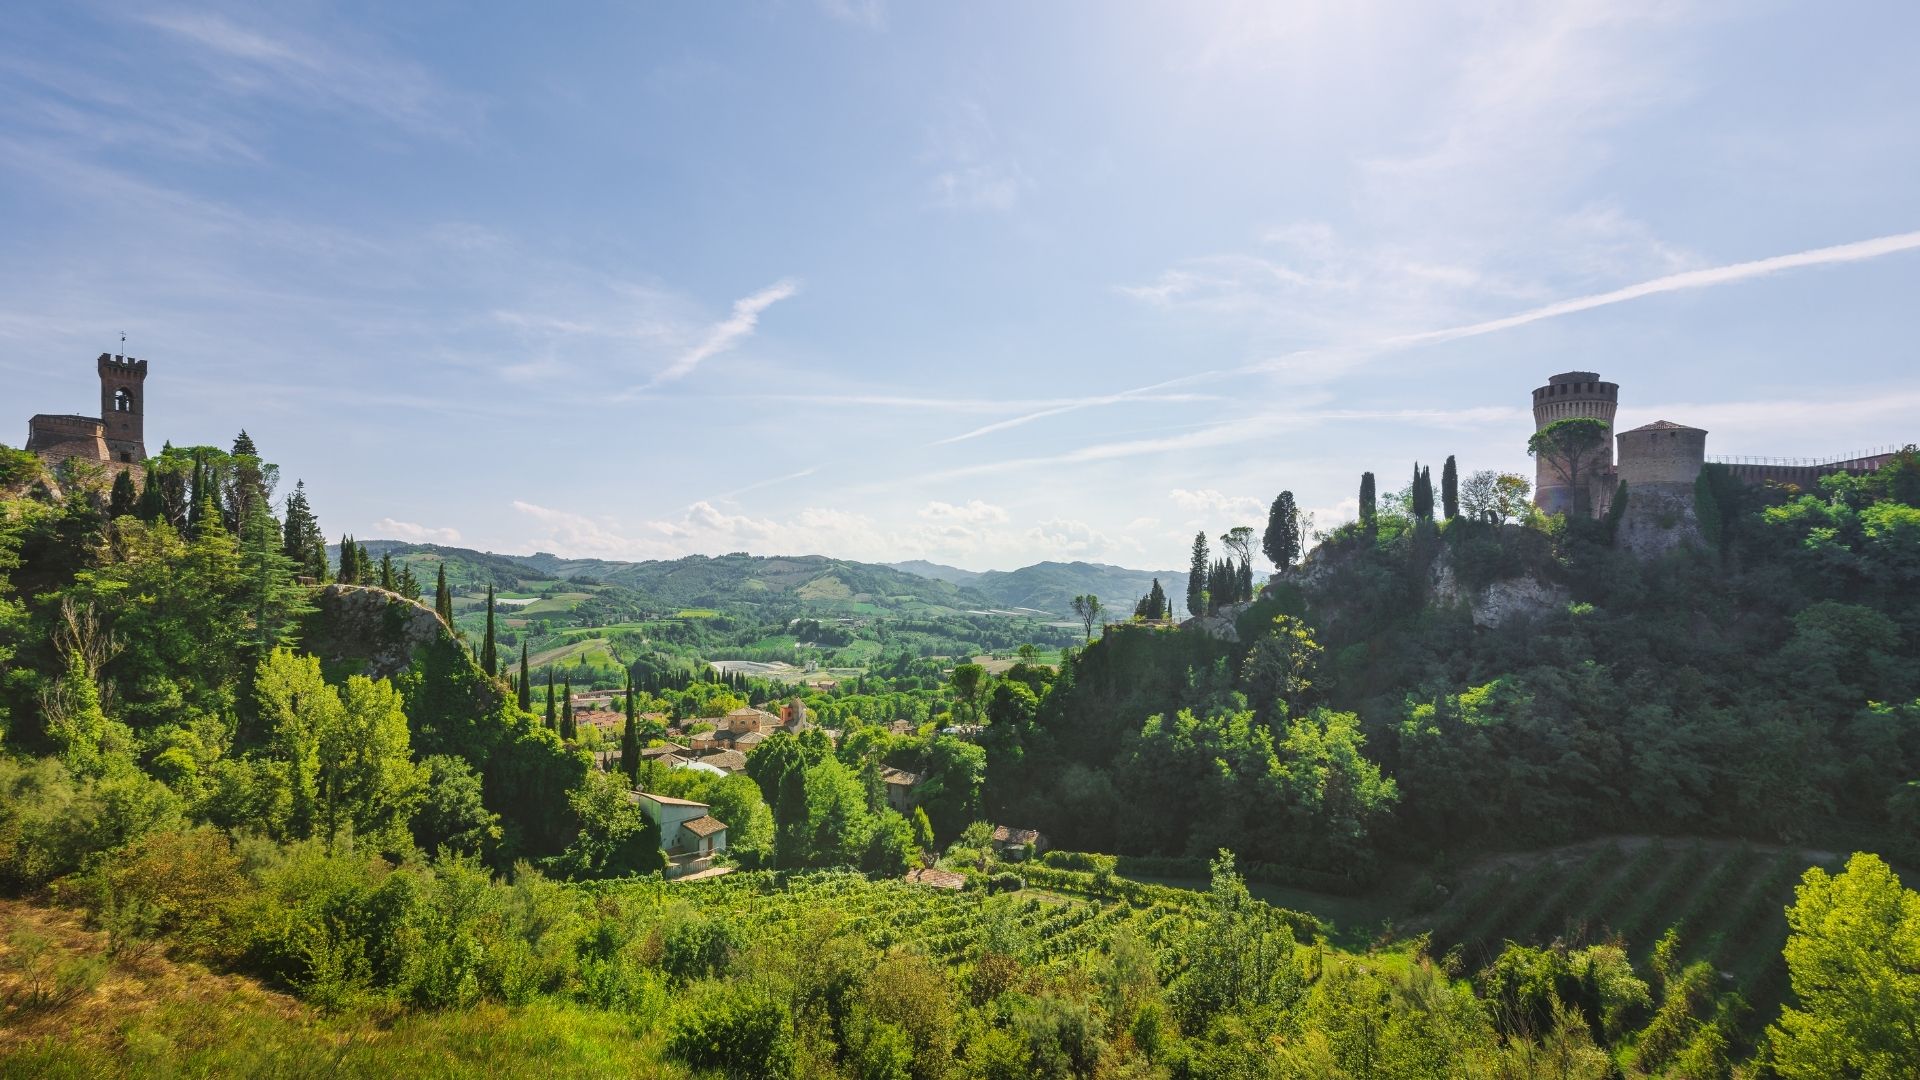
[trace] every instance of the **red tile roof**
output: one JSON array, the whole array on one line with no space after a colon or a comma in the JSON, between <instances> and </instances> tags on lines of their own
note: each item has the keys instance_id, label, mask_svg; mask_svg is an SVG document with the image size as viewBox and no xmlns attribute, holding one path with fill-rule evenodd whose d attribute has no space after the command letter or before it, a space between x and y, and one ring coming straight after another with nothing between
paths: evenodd
<instances>
[{"instance_id":1,"label":"red tile roof","mask_svg":"<svg viewBox=\"0 0 1920 1080\"><path fill-rule=\"evenodd\" d=\"M683 828L697 836L704 837L711 836L725 831L726 825L709 815L688 820L681 823Z\"/></svg>"}]
</instances>

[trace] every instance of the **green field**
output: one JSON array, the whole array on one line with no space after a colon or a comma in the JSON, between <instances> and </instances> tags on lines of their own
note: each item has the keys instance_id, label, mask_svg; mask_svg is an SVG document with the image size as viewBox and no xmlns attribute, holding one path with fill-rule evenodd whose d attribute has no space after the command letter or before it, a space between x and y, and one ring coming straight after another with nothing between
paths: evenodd
<instances>
[{"instance_id":1,"label":"green field","mask_svg":"<svg viewBox=\"0 0 1920 1080\"><path fill-rule=\"evenodd\" d=\"M583 663L597 667L621 667L620 662L611 651L611 642L602 637L589 637L584 639L572 640L563 645L533 654L529 659L529 666L539 668L559 664L577 665Z\"/></svg>"}]
</instances>

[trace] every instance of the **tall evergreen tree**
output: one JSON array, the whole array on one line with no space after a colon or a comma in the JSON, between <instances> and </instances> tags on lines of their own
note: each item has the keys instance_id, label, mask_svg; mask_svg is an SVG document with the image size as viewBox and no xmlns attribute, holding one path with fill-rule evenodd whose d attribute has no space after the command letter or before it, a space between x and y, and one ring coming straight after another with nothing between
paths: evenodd
<instances>
[{"instance_id":1,"label":"tall evergreen tree","mask_svg":"<svg viewBox=\"0 0 1920 1080\"><path fill-rule=\"evenodd\" d=\"M1376 519L1376 481L1371 471L1362 473L1358 503L1359 520L1364 527L1370 529L1374 526Z\"/></svg>"},{"instance_id":2,"label":"tall evergreen tree","mask_svg":"<svg viewBox=\"0 0 1920 1080\"><path fill-rule=\"evenodd\" d=\"M451 592L447 580L444 560L439 564L436 586L435 609L443 622L451 629L453 622L453 609Z\"/></svg>"},{"instance_id":3,"label":"tall evergreen tree","mask_svg":"<svg viewBox=\"0 0 1920 1080\"><path fill-rule=\"evenodd\" d=\"M621 763L631 785L637 783L637 778L640 752L634 691L631 668L627 672L625 699L625 719L621 750Z\"/></svg>"},{"instance_id":4,"label":"tall evergreen tree","mask_svg":"<svg viewBox=\"0 0 1920 1080\"><path fill-rule=\"evenodd\" d=\"M337 581L342 584L356 584L358 576L354 565L356 552L354 543L350 534L343 534L339 546Z\"/></svg>"},{"instance_id":5,"label":"tall evergreen tree","mask_svg":"<svg viewBox=\"0 0 1920 1080\"><path fill-rule=\"evenodd\" d=\"M490 583L487 590L484 635L482 642L480 666L489 676L497 677L499 673L495 637L495 611L494 588Z\"/></svg>"},{"instance_id":6,"label":"tall evergreen tree","mask_svg":"<svg viewBox=\"0 0 1920 1080\"><path fill-rule=\"evenodd\" d=\"M150 468L147 472L136 512L141 519L150 523L160 522L166 518L166 505L160 482L157 477L158 468Z\"/></svg>"},{"instance_id":7,"label":"tall evergreen tree","mask_svg":"<svg viewBox=\"0 0 1920 1080\"><path fill-rule=\"evenodd\" d=\"M362 585L371 585L374 580L374 565L364 545L356 541L355 550L356 583Z\"/></svg>"},{"instance_id":8,"label":"tall evergreen tree","mask_svg":"<svg viewBox=\"0 0 1920 1080\"><path fill-rule=\"evenodd\" d=\"M545 715L545 727L550 730L558 731L556 716L555 686L553 669L550 665L547 669Z\"/></svg>"},{"instance_id":9,"label":"tall evergreen tree","mask_svg":"<svg viewBox=\"0 0 1920 1080\"><path fill-rule=\"evenodd\" d=\"M130 471L122 469L117 472L112 486L109 507L109 519L134 513L138 498Z\"/></svg>"},{"instance_id":10,"label":"tall evergreen tree","mask_svg":"<svg viewBox=\"0 0 1920 1080\"><path fill-rule=\"evenodd\" d=\"M282 553L296 564L296 572L322 582L327 576L327 563L324 537L304 490L304 481L297 481L295 488L286 500L283 530Z\"/></svg>"},{"instance_id":11,"label":"tall evergreen tree","mask_svg":"<svg viewBox=\"0 0 1920 1080\"><path fill-rule=\"evenodd\" d=\"M1270 509L1269 521L1263 537L1263 552L1279 571L1286 572L1300 557L1301 542L1299 514L1292 491L1282 491L1275 499Z\"/></svg>"},{"instance_id":12,"label":"tall evergreen tree","mask_svg":"<svg viewBox=\"0 0 1920 1080\"><path fill-rule=\"evenodd\" d=\"M560 731L563 740L570 743L577 740L577 722L572 700L570 679L562 686L560 708L561 712Z\"/></svg>"},{"instance_id":13,"label":"tall evergreen tree","mask_svg":"<svg viewBox=\"0 0 1920 1080\"><path fill-rule=\"evenodd\" d=\"M1415 462L1413 478L1410 489L1412 514L1416 521L1431 520L1433 513L1433 497L1429 470Z\"/></svg>"},{"instance_id":14,"label":"tall evergreen tree","mask_svg":"<svg viewBox=\"0 0 1920 1080\"><path fill-rule=\"evenodd\" d=\"M1441 489L1443 514L1446 520L1451 521L1459 516L1459 485L1456 461L1454 455L1449 455L1444 462Z\"/></svg>"},{"instance_id":15,"label":"tall evergreen tree","mask_svg":"<svg viewBox=\"0 0 1920 1080\"><path fill-rule=\"evenodd\" d=\"M1161 584L1154 578L1148 597L1148 608L1146 615L1147 619L1158 621L1167 617L1169 604L1168 598Z\"/></svg>"},{"instance_id":16,"label":"tall evergreen tree","mask_svg":"<svg viewBox=\"0 0 1920 1080\"><path fill-rule=\"evenodd\" d=\"M1186 598L1186 606L1189 613L1196 616L1204 613L1209 572L1209 554L1207 534L1203 530L1196 533L1192 548L1189 577Z\"/></svg>"},{"instance_id":17,"label":"tall evergreen tree","mask_svg":"<svg viewBox=\"0 0 1920 1080\"><path fill-rule=\"evenodd\" d=\"M418 601L420 596L420 586L411 563L403 563L397 578L397 592L411 600Z\"/></svg>"},{"instance_id":18,"label":"tall evergreen tree","mask_svg":"<svg viewBox=\"0 0 1920 1080\"><path fill-rule=\"evenodd\" d=\"M205 507L211 503L207 489L205 468L201 456L196 455L194 459L191 491L188 496L190 500L186 523L189 534L197 536L205 516Z\"/></svg>"},{"instance_id":19,"label":"tall evergreen tree","mask_svg":"<svg viewBox=\"0 0 1920 1080\"><path fill-rule=\"evenodd\" d=\"M522 653L519 665L517 687L517 703L520 711L531 713L531 692L529 676L529 668L528 647L526 639L522 638Z\"/></svg>"},{"instance_id":20,"label":"tall evergreen tree","mask_svg":"<svg viewBox=\"0 0 1920 1080\"><path fill-rule=\"evenodd\" d=\"M1243 602L1250 602L1254 596L1254 587L1253 576L1249 561L1242 560L1239 567L1238 578L1238 585L1239 599Z\"/></svg>"},{"instance_id":21,"label":"tall evergreen tree","mask_svg":"<svg viewBox=\"0 0 1920 1080\"><path fill-rule=\"evenodd\" d=\"M398 580L394 570L391 552L384 552L380 558L379 571L379 584L381 588L390 592L397 591Z\"/></svg>"}]
</instances>

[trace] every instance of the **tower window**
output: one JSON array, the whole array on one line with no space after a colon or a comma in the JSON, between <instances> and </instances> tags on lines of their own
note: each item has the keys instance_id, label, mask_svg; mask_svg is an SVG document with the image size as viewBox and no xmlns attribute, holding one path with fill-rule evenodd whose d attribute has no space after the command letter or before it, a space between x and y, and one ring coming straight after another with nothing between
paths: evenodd
<instances>
[{"instance_id":1,"label":"tower window","mask_svg":"<svg viewBox=\"0 0 1920 1080\"><path fill-rule=\"evenodd\" d=\"M113 400L114 412L132 412L133 402L133 396L130 390L124 387L115 391Z\"/></svg>"}]
</instances>

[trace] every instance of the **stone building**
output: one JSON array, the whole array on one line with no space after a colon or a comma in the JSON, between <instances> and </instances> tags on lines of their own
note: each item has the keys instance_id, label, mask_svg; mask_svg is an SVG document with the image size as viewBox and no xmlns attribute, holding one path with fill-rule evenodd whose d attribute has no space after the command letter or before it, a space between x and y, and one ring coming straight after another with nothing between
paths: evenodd
<instances>
[{"instance_id":1,"label":"stone building","mask_svg":"<svg viewBox=\"0 0 1920 1080\"><path fill-rule=\"evenodd\" d=\"M1602 381L1596 372L1573 371L1551 376L1547 385L1533 390L1533 412L1537 431L1557 421L1582 417L1598 419L1606 424L1607 439L1580 462L1578 471L1580 483L1588 490L1587 506L1597 513L1603 510L1614 487L1612 455L1612 427L1618 404L1618 384ZM1542 457L1536 460L1535 504L1548 513L1566 513L1576 505L1575 494L1561 471Z\"/></svg>"},{"instance_id":2,"label":"stone building","mask_svg":"<svg viewBox=\"0 0 1920 1080\"><path fill-rule=\"evenodd\" d=\"M37 454L50 465L77 459L113 466L130 466L137 473L148 456L144 444L144 383L149 365L146 361L102 352L96 363L100 384L100 416L94 417L69 414L39 414L30 418L26 449Z\"/></svg>"}]
</instances>

